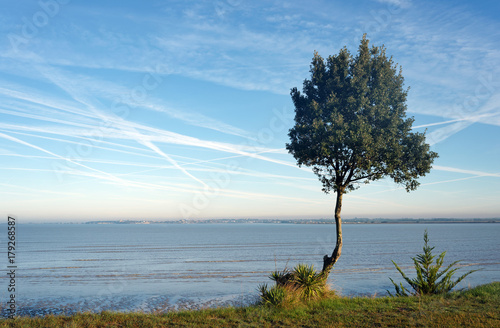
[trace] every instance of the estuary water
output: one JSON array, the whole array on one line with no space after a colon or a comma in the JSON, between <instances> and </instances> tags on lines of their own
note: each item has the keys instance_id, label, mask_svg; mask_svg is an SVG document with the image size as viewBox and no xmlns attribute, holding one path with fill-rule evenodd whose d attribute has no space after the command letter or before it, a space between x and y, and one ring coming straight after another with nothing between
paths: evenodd
<instances>
[{"instance_id":1,"label":"estuary water","mask_svg":"<svg viewBox=\"0 0 500 328\"><path fill-rule=\"evenodd\" d=\"M275 269L292 268L299 263L313 264L321 270L323 254L331 254L335 243L335 226L310 224L267 224L110 224L106 225L86 224L18 224L16 239L16 287L17 313L21 315L42 315L50 313L73 313L79 311L129 311L160 312L174 309L247 304L257 299L257 285L271 282L267 276ZM445 265L457 260L461 260L456 277L472 269L482 269L466 278L457 288L464 288L500 280L500 224L491 223L463 224L345 224L342 256L330 275L329 283L339 294L349 296L359 295L382 296L393 290L389 277L398 282L403 281L390 260L396 261L411 278L414 274L411 257L422 252L424 230L428 230L430 243L436 255L446 250ZM9 277L4 273L1 278L0 303L4 313L9 294L7 290ZM5 251L2 269L7 272L7 255ZM6 238L2 238L3 250L7 249Z\"/></svg>"}]
</instances>

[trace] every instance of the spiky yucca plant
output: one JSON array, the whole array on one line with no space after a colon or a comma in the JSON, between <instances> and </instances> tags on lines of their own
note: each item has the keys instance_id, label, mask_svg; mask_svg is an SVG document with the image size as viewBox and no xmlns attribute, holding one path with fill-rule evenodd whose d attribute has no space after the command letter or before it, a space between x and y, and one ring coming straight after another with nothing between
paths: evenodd
<instances>
[{"instance_id":1,"label":"spiky yucca plant","mask_svg":"<svg viewBox=\"0 0 500 328\"><path fill-rule=\"evenodd\" d=\"M280 306L284 303L286 296L286 291L284 287L280 285L275 285L270 288L269 289L267 284L261 284L258 288L260 294L261 300L261 304L268 305L276 306Z\"/></svg>"},{"instance_id":2,"label":"spiky yucca plant","mask_svg":"<svg viewBox=\"0 0 500 328\"><path fill-rule=\"evenodd\" d=\"M271 273L269 277L272 280L278 285L285 286L291 279L292 281L292 272L290 272L288 268L284 267L286 268L282 271L277 270Z\"/></svg>"},{"instance_id":3,"label":"spiky yucca plant","mask_svg":"<svg viewBox=\"0 0 500 328\"><path fill-rule=\"evenodd\" d=\"M322 275L316 272L313 265L299 264L294 268L292 275L292 283L302 297L300 298L308 300L320 296L325 290L325 282Z\"/></svg>"},{"instance_id":4,"label":"spiky yucca plant","mask_svg":"<svg viewBox=\"0 0 500 328\"><path fill-rule=\"evenodd\" d=\"M323 274L316 272L313 265L299 264L291 271L286 268L282 271L275 271L269 275L269 278L275 282L274 286L269 288L267 284L259 285L258 289L261 297L261 304L270 305L281 306L287 303L293 303L301 300L308 301L323 295L327 290L326 283Z\"/></svg>"},{"instance_id":5,"label":"spiky yucca plant","mask_svg":"<svg viewBox=\"0 0 500 328\"><path fill-rule=\"evenodd\" d=\"M424 235L424 241L423 254L419 254L413 258L417 276L413 279L408 278L398 265L392 261L396 268L408 284L413 288L414 292L408 291L401 282L399 285L394 282L392 278L389 278L395 287L396 293L395 295L388 291L389 295L393 296L405 296L414 295L419 296L423 295L447 293L466 277L477 270L472 270L460 276L457 280L453 281L452 277L459 268L450 269L455 265L461 261L456 261L447 266L443 271L439 272L443 264L446 251L440 254L437 259L435 264L433 264L435 256L431 254L435 247L428 246L428 234L426 229Z\"/></svg>"}]
</instances>

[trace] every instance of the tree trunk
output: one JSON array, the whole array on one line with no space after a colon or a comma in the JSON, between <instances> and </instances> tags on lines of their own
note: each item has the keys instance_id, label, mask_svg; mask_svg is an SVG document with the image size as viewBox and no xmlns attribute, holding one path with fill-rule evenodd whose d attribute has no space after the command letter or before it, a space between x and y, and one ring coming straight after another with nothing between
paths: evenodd
<instances>
[{"instance_id":1,"label":"tree trunk","mask_svg":"<svg viewBox=\"0 0 500 328\"><path fill-rule=\"evenodd\" d=\"M324 262L322 272L322 274L326 280L333 266L337 261L341 255L342 245L343 244L342 239L342 224L341 217L342 197L345 190L339 189L336 191L337 195L335 210L336 234L336 245L334 250L331 256L325 255L324 258Z\"/></svg>"}]
</instances>

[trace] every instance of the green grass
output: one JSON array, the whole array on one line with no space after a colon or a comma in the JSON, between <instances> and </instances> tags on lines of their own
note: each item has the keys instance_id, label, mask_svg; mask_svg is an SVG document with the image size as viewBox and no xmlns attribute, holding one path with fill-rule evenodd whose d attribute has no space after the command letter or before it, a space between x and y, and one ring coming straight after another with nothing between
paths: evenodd
<instances>
[{"instance_id":1,"label":"green grass","mask_svg":"<svg viewBox=\"0 0 500 328\"><path fill-rule=\"evenodd\" d=\"M241 308L225 308L196 311L184 311L158 315L134 313L122 313L80 314L72 316L49 316L42 318L17 318L13 320L0 320L0 327L194 327L393 327L500 327L500 281L477 287L470 290L439 295L416 297L388 297L376 298L356 297L352 298L342 297L334 297L286 308L276 308L264 306L253 306Z\"/></svg>"}]
</instances>

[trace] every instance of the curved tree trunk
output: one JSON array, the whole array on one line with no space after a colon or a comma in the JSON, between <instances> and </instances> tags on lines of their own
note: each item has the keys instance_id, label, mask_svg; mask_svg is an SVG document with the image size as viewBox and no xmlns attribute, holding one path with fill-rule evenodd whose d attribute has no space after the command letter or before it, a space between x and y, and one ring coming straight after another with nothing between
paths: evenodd
<instances>
[{"instance_id":1,"label":"curved tree trunk","mask_svg":"<svg viewBox=\"0 0 500 328\"><path fill-rule=\"evenodd\" d=\"M331 256L325 255L324 258L324 262L322 271L322 275L323 275L326 280L332 268L337 261L341 255L342 245L343 244L342 239L342 225L341 216L342 198L344 191L342 190L336 190L337 196L335 210L336 234L336 245L334 250Z\"/></svg>"}]
</instances>

